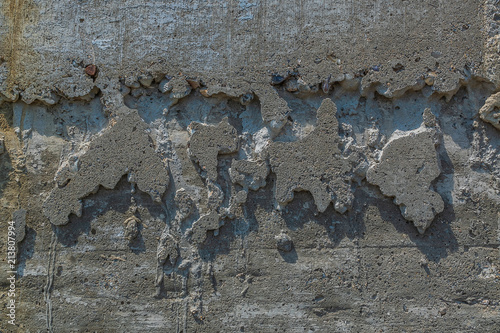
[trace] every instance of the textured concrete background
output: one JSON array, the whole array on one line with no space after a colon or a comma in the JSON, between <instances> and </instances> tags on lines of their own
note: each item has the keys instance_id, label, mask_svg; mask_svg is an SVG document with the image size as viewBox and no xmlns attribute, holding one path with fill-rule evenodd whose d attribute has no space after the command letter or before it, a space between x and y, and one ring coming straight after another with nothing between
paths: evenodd
<instances>
[{"instance_id":1,"label":"textured concrete background","mask_svg":"<svg viewBox=\"0 0 500 333\"><path fill-rule=\"evenodd\" d=\"M57 1L2 0L0 14L0 244L1 332L497 332L500 324L500 68L500 2L493 0L444 1L178 1ZM16 270L15 296L9 294L11 259ZM16 307L14 326L7 307L13 299ZM16 239L9 250L9 226Z\"/></svg>"},{"instance_id":2,"label":"textured concrete background","mask_svg":"<svg viewBox=\"0 0 500 333\"><path fill-rule=\"evenodd\" d=\"M331 74L334 79L341 75L362 72L376 65L381 69L363 80L367 83L377 81L383 85L390 83L398 88L413 85L420 75L440 69L435 89L445 92L453 90L467 67L469 71L496 81L498 75L488 76L484 61L490 56L488 50L489 31L496 32L495 7L484 1L408 1L339 1L332 3L316 1L227 2L217 1L210 2L112 1L80 1L72 4L62 1L38 2L40 1L3 1L3 23L0 32L2 43L3 80L2 91L9 97L18 90L26 100L52 90L73 97L87 93L95 85L104 90L119 77L136 76L141 72L184 73L231 86L257 81L266 81L270 71L282 72L298 66L306 82L319 82ZM95 84L83 75L81 65L96 64L101 72ZM404 73L395 71L399 62L405 68Z\"/></svg>"}]
</instances>

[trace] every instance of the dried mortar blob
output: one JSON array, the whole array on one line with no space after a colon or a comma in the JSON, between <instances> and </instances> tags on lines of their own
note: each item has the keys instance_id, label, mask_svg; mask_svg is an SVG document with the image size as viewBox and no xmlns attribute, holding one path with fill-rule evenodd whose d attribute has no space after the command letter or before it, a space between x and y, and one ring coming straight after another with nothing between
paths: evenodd
<instances>
[{"instance_id":1,"label":"dried mortar blob","mask_svg":"<svg viewBox=\"0 0 500 333\"><path fill-rule=\"evenodd\" d=\"M336 115L337 109L334 103L329 99L324 99L317 112L317 124L315 129L306 137L295 142L272 142L267 151L271 168L276 175L276 184L275 197L278 203L283 206L294 198L294 191L308 191L312 194L318 211L325 212L330 202L334 203L335 210L342 214L346 212L352 205L354 198L351 188L351 184L356 177L354 169L360 164L364 162L364 157L356 152L346 155L342 148L342 141L339 135L339 125Z\"/></svg>"},{"instance_id":2,"label":"dried mortar blob","mask_svg":"<svg viewBox=\"0 0 500 333\"><path fill-rule=\"evenodd\" d=\"M383 149L380 161L369 168L366 177L369 182L380 187L383 194L390 197L394 197L394 202L398 205L404 218L414 223L420 233L424 233L431 223L436 215L444 211L444 203L440 195L431 189L431 184L441 173L434 140L436 134L435 130L427 128L427 119L418 130L406 132L396 132Z\"/></svg>"}]
</instances>

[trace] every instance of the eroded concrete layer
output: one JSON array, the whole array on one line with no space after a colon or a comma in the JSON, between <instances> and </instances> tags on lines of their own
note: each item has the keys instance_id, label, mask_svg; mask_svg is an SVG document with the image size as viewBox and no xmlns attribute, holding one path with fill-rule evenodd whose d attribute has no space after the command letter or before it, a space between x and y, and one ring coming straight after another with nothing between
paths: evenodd
<instances>
[{"instance_id":1,"label":"eroded concrete layer","mask_svg":"<svg viewBox=\"0 0 500 333\"><path fill-rule=\"evenodd\" d=\"M299 75L303 81L309 84L336 82L355 77L362 79L362 89L374 89L388 96L399 95L407 90L430 85L434 91L445 93L453 92L465 81L479 76L498 84L498 7L496 0L438 1L366 1L326 3L312 0L308 3L247 1L184 2L108 1L105 5L94 1L85 1L75 4L62 0L44 2L3 0L1 9L0 42L0 91L7 100L19 98L28 103L36 99L52 105L61 95L70 98L87 95L97 86L110 102L121 78L130 83L139 81L146 85L153 80L162 81L164 75L178 76L179 71L192 79L200 79L205 87L227 90L236 95L254 91L265 100L273 93L261 87L279 82L290 75ZM178 95L186 93L184 88L173 92ZM265 104L281 103L270 100Z\"/></svg>"},{"instance_id":2,"label":"eroded concrete layer","mask_svg":"<svg viewBox=\"0 0 500 333\"><path fill-rule=\"evenodd\" d=\"M419 91L391 99L378 95L367 97L336 82L326 91L296 92L288 84L274 88L290 109L280 130L274 127L262 117L260 99L205 93L196 88L183 97L166 93L159 83L132 89L124 97L125 107L106 113L98 95L88 101L60 101L51 107L37 102L28 105L21 101L2 105L1 129L6 151L0 156L2 175L1 216L19 227L19 267L18 331L145 331L287 331L406 331L441 328L454 332L496 329L499 313L499 255L500 131L480 117L479 109L490 103L494 85L474 80L448 100Z\"/></svg>"}]
</instances>

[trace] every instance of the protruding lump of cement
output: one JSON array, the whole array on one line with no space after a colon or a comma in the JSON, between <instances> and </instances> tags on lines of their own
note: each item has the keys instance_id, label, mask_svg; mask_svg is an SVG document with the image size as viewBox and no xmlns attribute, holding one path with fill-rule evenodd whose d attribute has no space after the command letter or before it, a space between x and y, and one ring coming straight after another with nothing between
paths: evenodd
<instances>
[{"instance_id":1,"label":"protruding lump of cement","mask_svg":"<svg viewBox=\"0 0 500 333\"><path fill-rule=\"evenodd\" d=\"M176 99L180 99L184 97L185 97L191 93L192 88L186 80L185 78L181 77L175 77L168 83L173 86L172 87L170 94L171 98Z\"/></svg>"},{"instance_id":2,"label":"protruding lump of cement","mask_svg":"<svg viewBox=\"0 0 500 333\"><path fill-rule=\"evenodd\" d=\"M238 192L234 195L234 200L235 204L242 204L246 202L248 193L244 190L242 190Z\"/></svg>"},{"instance_id":3,"label":"protruding lump of cement","mask_svg":"<svg viewBox=\"0 0 500 333\"><path fill-rule=\"evenodd\" d=\"M15 241L16 243L20 243L25 237L26 227L26 215L27 211L24 209L19 209L21 210L16 210L13 214L13 220L15 228Z\"/></svg>"},{"instance_id":4,"label":"protruding lump of cement","mask_svg":"<svg viewBox=\"0 0 500 333\"><path fill-rule=\"evenodd\" d=\"M124 237L127 241L132 241L138 237L139 233L139 221L137 217L133 216L124 221L125 232Z\"/></svg>"},{"instance_id":5,"label":"protruding lump of cement","mask_svg":"<svg viewBox=\"0 0 500 333\"><path fill-rule=\"evenodd\" d=\"M266 186L266 178L269 172L269 168L266 161L237 160L236 160L233 160L229 172L232 182L240 185L246 189L250 189L255 191L262 187Z\"/></svg>"},{"instance_id":6,"label":"protruding lump of cement","mask_svg":"<svg viewBox=\"0 0 500 333\"><path fill-rule=\"evenodd\" d=\"M192 86L188 82L185 77L181 76L177 76L172 78L166 78L160 82L159 86L159 90L163 93L169 93L169 97L176 100L183 98L190 94L192 90Z\"/></svg>"},{"instance_id":7,"label":"protruding lump of cement","mask_svg":"<svg viewBox=\"0 0 500 333\"><path fill-rule=\"evenodd\" d=\"M162 265L169 259L170 265L174 265L179 255L178 248L178 243L172 235L168 232L164 232L161 236L158 246L157 253L157 259L159 264Z\"/></svg>"},{"instance_id":8,"label":"protruding lump of cement","mask_svg":"<svg viewBox=\"0 0 500 333\"><path fill-rule=\"evenodd\" d=\"M372 147L377 147L380 141L380 133L378 129L374 128L369 128L371 129L366 129L364 134L366 143L367 146Z\"/></svg>"},{"instance_id":9,"label":"protruding lump of cement","mask_svg":"<svg viewBox=\"0 0 500 333\"><path fill-rule=\"evenodd\" d=\"M177 189L174 199L175 204L177 208L177 212L179 220L180 219L184 219L188 217L194 211L195 205L194 201L188 193L184 188L182 188L178 190Z\"/></svg>"},{"instance_id":10,"label":"protruding lump of cement","mask_svg":"<svg viewBox=\"0 0 500 333\"><path fill-rule=\"evenodd\" d=\"M430 108L426 108L424 111L423 116L423 122L424 126L429 127L435 127L437 124L436 118L434 114L432 113Z\"/></svg>"},{"instance_id":11,"label":"protruding lump of cement","mask_svg":"<svg viewBox=\"0 0 500 333\"><path fill-rule=\"evenodd\" d=\"M261 113L263 121L268 124L271 130L275 133L279 132L286 122L288 116L291 111L286 101L280 97L275 89L271 86L267 84L256 84L251 87L258 97L261 105Z\"/></svg>"},{"instance_id":12,"label":"protruding lump of cement","mask_svg":"<svg viewBox=\"0 0 500 333\"><path fill-rule=\"evenodd\" d=\"M498 92L490 96L486 101L484 105L479 112L480 118L484 121L491 123L494 127L500 130L500 92Z\"/></svg>"},{"instance_id":13,"label":"protruding lump of cement","mask_svg":"<svg viewBox=\"0 0 500 333\"><path fill-rule=\"evenodd\" d=\"M194 244L199 245L203 243L207 237L206 233L210 230L217 230L220 226L220 217L216 211L213 211L208 214L201 216L193 225L192 230L192 234L191 239Z\"/></svg>"},{"instance_id":14,"label":"protruding lump of cement","mask_svg":"<svg viewBox=\"0 0 500 333\"><path fill-rule=\"evenodd\" d=\"M104 130L102 134L91 142L86 152L78 158L80 167L77 172L62 173L69 179L58 179L58 183L62 187L55 186L43 205L44 215L55 225L63 225L68 223L68 216L73 213L81 217L82 209L81 199L98 190L100 185L108 189L113 189L123 175L134 173L134 181L139 190L150 194L154 201L159 202L169 183L169 172L152 146L146 130L147 126L136 111L124 107L119 110L120 118L114 125Z\"/></svg>"},{"instance_id":15,"label":"protruding lump of cement","mask_svg":"<svg viewBox=\"0 0 500 333\"><path fill-rule=\"evenodd\" d=\"M218 210L221 206L223 202L224 198L224 193L220 185L210 179L208 179L206 183L207 195L207 208L210 210Z\"/></svg>"},{"instance_id":16,"label":"protruding lump of cement","mask_svg":"<svg viewBox=\"0 0 500 333\"><path fill-rule=\"evenodd\" d=\"M214 126L196 122L192 122L189 126L191 133L191 137L189 143L189 152L192 158L199 163L200 168L206 172L206 177L215 181L217 178L217 169L218 161L217 159L219 154L227 154L235 152L238 150L238 137L236 129L229 124L227 116L218 124Z\"/></svg>"},{"instance_id":17,"label":"protruding lump of cement","mask_svg":"<svg viewBox=\"0 0 500 333\"><path fill-rule=\"evenodd\" d=\"M444 202L439 194L430 189L431 183L440 173L438 159L434 143L435 130L425 128L425 120L423 126L413 131L402 133L395 133L383 149L380 162L370 167L367 173L367 179L371 184L378 185L385 196L395 197L395 203L399 205L404 218L414 223L420 233L424 233L434 219L435 215L443 211L444 207Z\"/></svg>"},{"instance_id":18,"label":"protruding lump of cement","mask_svg":"<svg viewBox=\"0 0 500 333\"><path fill-rule=\"evenodd\" d=\"M339 124L335 116L337 109L334 103L329 99L325 99L317 111L317 124L315 129L304 139L294 142L272 142L267 151L269 157L271 168L276 175L276 198L279 204L283 205L292 200L294 191L308 190L312 195L318 210L323 213L330 203L334 202L334 207L339 213L343 213L349 209L354 199L350 184L356 176L354 171L361 162L357 159L363 157L359 154L353 152L347 157L343 156L343 152L340 148L342 141L339 135Z\"/></svg>"},{"instance_id":19,"label":"protruding lump of cement","mask_svg":"<svg viewBox=\"0 0 500 333\"><path fill-rule=\"evenodd\" d=\"M283 231L281 231L281 233L275 236L276 244L278 250L285 252L290 252L292 249L293 243L291 238Z\"/></svg>"}]
</instances>

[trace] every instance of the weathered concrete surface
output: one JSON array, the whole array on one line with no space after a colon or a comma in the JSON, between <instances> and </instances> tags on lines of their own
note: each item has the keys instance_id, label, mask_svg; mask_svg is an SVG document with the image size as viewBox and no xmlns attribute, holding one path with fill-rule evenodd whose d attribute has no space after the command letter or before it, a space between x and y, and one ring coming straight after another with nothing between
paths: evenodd
<instances>
[{"instance_id":1,"label":"weathered concrete surface","mask_svg":"<svg viewBox=\"0 0 500 333\"><path fill-rule=\"evenodd\" d=\"M329 5L316 1L307 3L281 2L264 3L256 2L173 2L110 1L104 4L94 1L85 1L74 5L62 0L46 2L4 0L2 8L2 27L0 31L2 67L2 92L6 98L14 98L19 92L24 102L37 99L55 103L53 93L73 97L86 95L95 85L105 93L114 88L120 76L136 81L140 75L163 73L176 74L180 71L187 75L202 79L208 85L223 85L236 89L251 90L251 82L271 82L270 72L286 75L287 71L298 71L306 83L318 83L332 76L332 81L341 81L345 74L363 74L363 86L376 85L379 90L389 94L415 86L418 80L431 75L435 91L452 92L460 81L478 75L498 82L498 73L493 66L485 67L485 63L494 63L498 54L486 51L493 47L489 31L495 32L495 1L467 0L457 4L453 1L409 2L385 1L340 2ZM86 75L83 68L89 64L98 65L97 78Z\"/></svg>"},{"instance_id":2,"label":"weathered concrete surface","mask_svg":"<svg viewBox=\"0 0 500 333\"><path fill-rule=\"evenodd\" d=\"M500 315L500 132L498 127L500 4L497 0L367 1L302 2L218 1L210 2L3 0L0 7L0 251L7 254L10 224L15 228L16 296L10 297L9 262L5 255L0 262L0 332L497 332ZM13 298L16 305L15 325L9 324L6 307Z\"/></svg>"}]
</instances>

